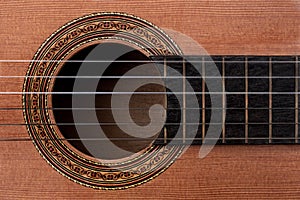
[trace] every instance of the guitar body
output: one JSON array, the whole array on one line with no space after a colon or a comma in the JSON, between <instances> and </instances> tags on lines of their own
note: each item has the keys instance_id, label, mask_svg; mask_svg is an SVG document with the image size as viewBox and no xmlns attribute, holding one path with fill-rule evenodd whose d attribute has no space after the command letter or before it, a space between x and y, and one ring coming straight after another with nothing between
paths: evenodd
<instances>
[{"instance_id":1,"label":"guitar body","mask_svg":"<svg viewBox=\"0 0 300 200\"><path fill-rule=\"evenodd\" d=\"M218 145L203 159L199 158L199 146L192 146L181 156L163 173L151 181L134 188L112 191L98 190L86 187L69 180L54 170L38 153L32 142L25 126L5 126L0 128L0 199L134 199L225 199L229 198L246 199L300 199L300 147L296 145ZM178 31L190 37L197 42L211 55L298 55L300 51L300 2L296 0L290 1L277 0L267 1L258 0L238 1L224 1L220 0L208 1L201 0L183 1L178 0L164 1L151 0L146 2L136 1L115 1L105 2L101 0L37 1L30 0L26 1L1 1L0 6L0 20L1 24L0 37L0 60L31 60L39 47L55 30L73 19L95 12L124 12L134 15L151 22L165 31L172 37L172 33L167 29ZM0 62L0 76L24 76L28 70L29 62ZM0 110L0 123L24 123L22 110ZM24 78L15 79L0 79L0 91L15 91L22 92ZM11 107L22 107L22 94L18 95L0 95L0 108ZM173 38L186 54L195 54L194 50L189 48L189 43Z\"/></svg>"}]
</instances>

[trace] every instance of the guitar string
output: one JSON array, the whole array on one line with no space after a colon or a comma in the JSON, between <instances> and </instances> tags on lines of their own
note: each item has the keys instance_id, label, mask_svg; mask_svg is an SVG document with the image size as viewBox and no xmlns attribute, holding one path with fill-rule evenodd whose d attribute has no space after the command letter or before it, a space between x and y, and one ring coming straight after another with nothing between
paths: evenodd
<instances>
[{"instance_id":1,"label":"guitar string","mask_svg":"<svg viewBox=\"0 0 300 200\"><path fill-rule=\"evenodd\" d=\"M46 125L61 126L75 126L73 125L80 126L108 126L123 125L141 123L147 123L145 122L127 122L109 123L105 123L97 122L95 123L0 123L0 126L38 126L42 125L42 126ZM258 122L250 122L247 124L252 125L295 125L295 123L293 122L274 122L270 123ZM239 122L227 122L226 125L245 125L245 123ZM183 125L183 123L181 122L179 123L164 123L165 126L170 126ZM192 123L187 122L184 124L188 126L197 125L202 125L202 123ZM209 123L206 125L221 125L224 123ZM156 124L161 125L161 122L153 122L150 124Z\"/></svg>"},{"instance_id":2,"label":"guitar string","mask_svg":"<svg viewBox=\"0 0 300 200\"><path fill-rule=\"evenodd\" d=\"M149 109L148 107L140 108L108 108L110 107L104 108L49 108L30 108L12 107L2 107L1 109L0 107L0 111L3 110L59 110L63 111L76 110L89 111L87 110L95 111L93 110L97 111L115 110L143 110L148 111ZM209 110L246 110L246 108L237 107L221 108L223 107L217 108L208 108L210 107L204 109ZM274 107L271 109L276 110L295 110L298 108L292 107ZM248 107L247 110L268 110L271 108L267 107ZM163 109L167 111L172 110L184 110L184 108L166 108L168 109ZM192 108L186 107L185 110L202 110L202 108ZM156 109L154 108L150 110L158 110L160 111L162 109Z\"/></svg>"},{"instance_id":3,"label":"guitar string","mask_svg":"<svg viewBox=\"0 0 300 200\"><path fill-rule=\"evenodd\" d=\"M88 63L129 63L127 62L134 63L147 63L162 64L163 60L162 59L160 60L0 60L0 63L50 63L48 62L55 63L83 63L81 62ZM281 63L285 64L292 63L299 63L299 61L294 61L296 56L292 57L289 57L294 59L294 60L272 60L272 63L276 63L274 64ZM198 63L202 62L202 61L200 56L197 60L190 60L191 58L187 57L185 60L189 63ZM254 60L248 60L248 63L257 63L267 64L270 62L266 60L265 61L255 60ZM241 60L235 60L237 61L229 60L225 60L225 63L245 63L245 61ZM211 59L213 60L204 60L203 62L210 63L222 63L222 60L215 60ZM167 63L182 63L182 57L181 60L167 60ZM271 57L259 57L262 58L269 58ZM271 58L280 58L275 56ZM222 58L221 56L218 58ZM246 57L249 59L250 57Z\"/></svg>"},{"instance_id":4,"label":"guitar string","mask_svg":"<svg viewBox=\"0 0 300 200\"><path fill-rule=\"evenodd\" d=\"M34 141L32 140L39 141L43 141L47 140L54 141L84 141L82 140L89 141L116 141L162 141L165 139L170 140L181 141L182 143L182 138L177 137L175 138L169 138L171 137L165 138L58 138L54 139L50 138L44 139L40 138L38 139L26 138L22 137L24 138L0 138L0 142L3 141ZM244 140L247 138L243 137L226 137L225 139L226 141L231 140L231 141ZM295 137L273 137L272 140L295 140ZM246 139L251 140L267 140L270 138L268 137L249 137ZM189 141L200 141L204 140L201 137L197 138L191 138L187 137L186 140ZM222 138L205 138L205 140L222 140ZM293 144L295 143L290 143Z\"/></svg>"},{"instance_id":5,"label":"guitar string","mask_svg":"<svg viewBox=\"0 0 300 200\"><path fill-rule=\"evenodd\" d=\"M45 78L52 79L56 78L69 79L73 79L77 78L84 79L203 79L222 79L223 77L213 76L184 76L186 77L178 76L128 76L17 76L13 75L15 76L0 76L1 79L10 78ZM274 76L274 75L270 78L275 79L291 79L300 78L300 76ZM246 78L253 79L268 79L271 77L267 76L249 76ZM247 77L243 76L223 76L227 79L244 79Z\"/></svg>"},{"instance_id":6,"label":"guitar string","mask_svg":"<svg viewBox=\"0 0 300 200\"><path fill-rule=\"evenodd\" d=\"M225 93L222 92L134 92L136 91L128 92L78 92L6 92L0 91L0 95L22 95L27 94L25 95L38 94L45 95L49 94L64 95L70 94L75 95L73 94L82 95L89 95L93 94L98 95L145 95L163 95L167 94L172 95L172 94L177 95L190 95L205 94L210 95L214 94L219 95L223 95ZM247 92L248 95L264 95L268 94L277 95L291 95L300 94L300 92ZM246 92L225 92L228 95L237 95L241 94L245 95L246 93Z\"/></svg>"},{"instance_id":7,"label":"guitar string","mask_svg":"<svg viewBox=\"0 0 300 200\"><path fill-rule=\"evenodd\" d=\"M271 63L295 63L292 61L274 61ZM226 61L226 63L242 63L244 62L238 61ZM284 77L275 77L274 75L274 78L299 78L294 76ZM268 63L268 61L265 62L261 61L249 61L249 63L253 62L253 63L257 62L258 63ZM34 60L30 60L30 62L50 62L48 61L42 61ZM248 77L250 78L271 78L269 77L265 77L257 76L255 77ZM30 78L32 77L20 76L14 76L12 77L25 78ZM228 141L228 139L232 140L237 139L246 139L244 138L226 138ZM50 76L46 78L63 78L63 77L55 76L57 77L52 76L50 77ZM269 139L267 138L247 138L250 139ZM67 62L65 61L57 60L53 62ZM191 79L194 78L200 78L198 77L192 76L194 77L186 77ZM293 138L277 138L280 139L295 139ZM81 61L67 61L68 62L83 62ZM95 61L98 62L110 62L112 61ZM229 77L228 75L228 78L242 78L240 77ZM204 77L207 78L220 78L218 77ZM19 62L22 60L14 60L14 62ZM1 76L1 78L6 78L9 76ZM106 77L109 78L120 78L118 77ZM298 94L298 92L296 93L286 93L289 94ZM85 62L96 62L94 61L83 61ZM127 62L137 62L135 61L124 61ZM107 78L105 77L95 77L96 78ZM87 75L86 78L93 78L93 77L89 77ZM74 77L77 78L85 78L85 77ZM1 60L0 62L5 62L5 60ZM28 60L24 60L22 61L28 62ZM212 62L216 63L219 61L214 61ZM152 77L155 78L162 78L160 77ZM181 77L173 77L176 78L183 78ZM37 78L37 76L33 77L31 78ZM64 77L66 78L73 78L71 77ZM200 138L198 138L198 140L203 140ZM179 61L173 61L177 63ZM121 78L125 78L123 75ZM40 78L44 78L46 77L38 77ZM174 78L172 77L166 77L169 78ZM138 61L141 62L145 62L143 61ZM133 78L137 78L137 77L132 77ZM149 77L144 77L147 78L151 78ZM119 139L123 139L125 138L121 138ZM195 140L194 138L191 139ZM194 62L199 62L197 61L196 61ZM142 77L138 77L139 78L141 78ZM187 138L185 139L190 139L188 138ZM277 139L275 138L274 138L272 139ZM113 62L117 62L115 61L114 61Z\"/></svg>"},{"instance_id":8,"label":"guitar string","mask_svg":"<svg viewBox=\"0 0 300 200\"><path fill-rule=\"evenodd\" d=\"M277 92L276 94L297 94L300 92L292 93L289 92L285 93L279 93ZM278 78L299 78L297 77L275 77ZM229 77L232 78L242 78L240 77ZM228 93L228 92L225 93L229 94L233 94L232 92ZM269 93L259 93L262 94L271 94ZM257 78L262 78L264 77L254 77ZM240 92L238 92L238 94L243 94ZM257 62L262 63L262 61L259 61ZM256 93L252 93L254 94L258 94L257 91ZM165 93L158 93L161 94L167 94ZM288 62L284 61L282 62L286 63ZM194 92L190 94L195 94L195 92ZM193 78L198 78L196 77L190 77ZM238 61L236 62L240 63L240 61ZM272 94L274 94L276 93L272 92ZM266 77L264 78L269 78L270 77ZM95 61L91 61L89 62L93 62ZM199 93L199 94L203 94L201 93L203 92ZM208 94L212 94L211 92ZM175 93L171 93L169 94L173 94ZM187 93L183 93L181 94L185 94ZM133 93L137 94L136 92ZM57 62L62 62L60 61L59 61ZM218 62L216 61L215 61L213 62ZM132 78L137 78L135 77L134 77ZM145 78L150 78L148 77L147 77ZM21 93L24 94L24 92ZM143 93L142 93L140 94L145 94ZM32 59L31 61L33 61ZM75 60L74 62L76 62ZM97 62L99 62L98 60ZM101 62L103 62L102 60ZM123 60L122 62L124 62ZM274 61L273 63L275 63ZM123 76L122 78L124 78ZM157 78L156 76L155 78ZM176 78L178 78L177 76ZM208 76L207 78L209 78ZM74 94L73 92L72 94ZM102 94L101 92L100 94ZM153 94L152 92L151 94ZM220 94L222 94L221 92ZM131 92L130 93L131 95ZM148 93L149 95L149 92Z\"/></svg>"}]
</instances>

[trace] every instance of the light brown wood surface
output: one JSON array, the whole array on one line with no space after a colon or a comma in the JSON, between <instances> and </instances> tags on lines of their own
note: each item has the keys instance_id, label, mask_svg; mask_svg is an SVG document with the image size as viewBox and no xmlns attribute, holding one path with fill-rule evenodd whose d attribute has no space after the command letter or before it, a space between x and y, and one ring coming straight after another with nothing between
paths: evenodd
<instances>
[{"instance_id":1,"label":"light brown wood surface","mask_svg":"<svg viewBox=\"0 0 300 200\"><path fill-rule=\"evenodd\" d=\"M119 191L99 191L81 186L69 180L53 170L37 152L31 141L14 141L14 139L29 138L25 126L0 126L0 199L123 199L157 199L223 199L227 198L250 199L300 199L300 149L297 145L271 146L218 146L204 159L198 159L199 147L192 147L165 172L150 182L135 188ZM80 16L94 12L124 12L138 16L149 21L162 28L172 29L184 33L199 43L211 54L295 55L300 53L300 1L271 0L269 1L257 0L234 1L220 0L179 1L175 0L159 1L151 0L143 2L135 0L131 1L74 0L62 1L29 0L25 1L2 1L0 3L0 60L30 60L38 48L49 35L65 23ZM25 75L29 63L8 63L0 62L0 76ZM24 123L21 109L20 110L0 111L0 123ZM14 79L0 79L0 91L22 91L23 82L21 78ZM22 107L22 100L21 95L0 95L0 108L11 107ZM185 52L194 52L185 44L179 44Z\"/></svg>"}]
</instances>

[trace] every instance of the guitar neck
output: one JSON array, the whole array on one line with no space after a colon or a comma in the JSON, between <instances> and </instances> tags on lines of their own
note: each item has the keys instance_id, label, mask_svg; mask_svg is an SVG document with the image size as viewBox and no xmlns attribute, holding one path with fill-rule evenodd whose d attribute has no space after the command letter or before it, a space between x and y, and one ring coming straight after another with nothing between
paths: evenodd
<instances>
[{"instance_id":1,"label":"guitar neck","mask_svg":"<svg viewBox=\"0 0 300 200\"><path fill-rule=\"evenodd\" d=\"M182 80L182 91L179 95L168 93L167 118L164 131L161 133L157 143L164 144L172 140L176 137L178 144L183 144L188 141L192 141L192 144L201 144L206 141L213 140L218 140L219 144L288 144L298 143L299 139L299 98L298 94L299 90L299 61L298 56L195 56L187 56L183 57L175 56L162 56L151 58L156 62L162 66L165 79L166 85L171 84L173 75L171 71L175 70L185 78L186 82ZM221 132L218 138L207 138L206 134L209 128L215 127L220 127ZM193 121L189 115L193 110L197 110L200 116L198 121ZM189 105L188 101L192 95L196 95L199 106ZM222 120L218 123L214 123L211 118L213 112L217 112ZM209 83L221 84L218 90L211 90ZM212 95L222 103L219 105L214 104L212 100ZM192 86L193 91L187 91L187 83ZM196 132L195 136L190 134Z\"/></svg>"}]
</instances>

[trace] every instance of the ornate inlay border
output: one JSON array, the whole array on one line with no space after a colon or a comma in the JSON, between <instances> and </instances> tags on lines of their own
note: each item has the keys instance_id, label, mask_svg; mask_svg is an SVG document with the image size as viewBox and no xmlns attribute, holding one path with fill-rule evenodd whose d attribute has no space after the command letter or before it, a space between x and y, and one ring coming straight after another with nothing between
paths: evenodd
<instances>
[{"instance_id":1,"label":"ornate inlay border","mask_svg":"<svg viewBox=\"0 0 300 200\"><path fill-rule=\"evenodd\" d=\"M33 142L39 152L46 161L55 169L63 175L72 180L80 184L94 188L105 189L122 189L138 185L150 180L157 176L170 166L181 152L183 147L177 146L166 146L152 145L138 157L133 159L129 159L115 163L103 163L78 154L63 141L55 126L55 122L51 119L48 107L51 96L50 78L44 78L53 76L61 63L70 53L75 52L83 45L95 42L100 42L108 38L133 44L142 48L151 55L158 55L181 54L180 50L168 36L152 24L141 19L130 15L118 13L98 13L79 18L63 26L55 32L41 45L30 64L24 84L23 90L24 94L23 97L24 117L28 131Z\"/></svg>"}]
</instances>

